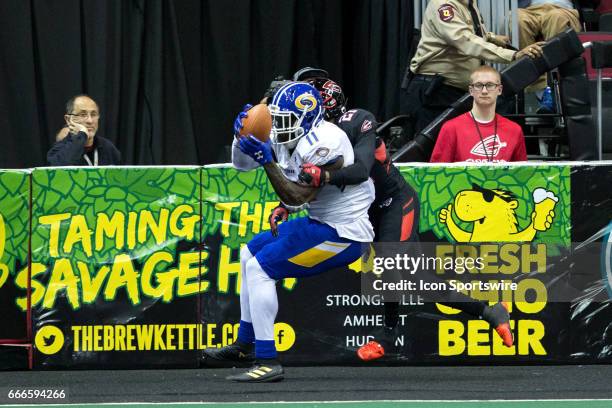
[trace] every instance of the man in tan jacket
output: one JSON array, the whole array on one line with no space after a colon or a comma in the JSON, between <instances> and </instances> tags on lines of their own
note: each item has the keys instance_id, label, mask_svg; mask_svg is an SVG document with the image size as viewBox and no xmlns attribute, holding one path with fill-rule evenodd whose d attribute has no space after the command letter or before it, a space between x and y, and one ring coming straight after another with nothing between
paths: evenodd
<instances>
[{"instance_id":1,"label":"man in tan jacket","mask_svg":"<svg viewBox=\"0 0 612 408\"><path fill-rule=\"evenodd\" d=\"M508 43L508 38L486 31L481 15L474 0L430 0L424 14L421 29L421 38L415 55L410 64L411 79L405 91L404 110L415 118L415 131L419 132L466 92L470 79L470 74L485 62L508 63L525 55L535 59L543 54L540 43L533 44L519 51L504 48Z\"/></svg>"},{"instance_id":2,"label":"man in tan jacket","mask_svg":"<svg viewBox=\"0 0 612 408\"><path fill-rule=\"evenodd\" d=\"M578 32L581 28L578 10L575 9L571 0L528 0L519 3L518 16L519 40L519 46L522 48L527 47L539 40L547 40L564 31L569 27ZM551 113L554 109L551 97L543 100L544 91L547 85L547 75L542 75L536 82L528 87L526 91L534 91L540 104L539 112L546 113Z\"/></svg>"}]
</instances>

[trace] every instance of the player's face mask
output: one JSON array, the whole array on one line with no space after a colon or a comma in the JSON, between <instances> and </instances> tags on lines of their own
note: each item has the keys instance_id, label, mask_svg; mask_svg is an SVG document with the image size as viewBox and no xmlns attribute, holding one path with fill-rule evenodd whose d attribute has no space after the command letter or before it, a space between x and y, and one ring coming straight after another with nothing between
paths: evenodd
<instances>
[{"instance_id":1,"label":"player's face mask","mask_svg":"<svg viewBox=\"0 0 612 408\"><path fill-rule=\"evenodd\" d=\"M278 106L270 105L269 107L272 118L272 141L277 144L285 146L290 149L294 148L301 137L304 136L304 129L300 126L304 116L298 117L293 111L282 111Z\"/></svg>"}]
</instances>

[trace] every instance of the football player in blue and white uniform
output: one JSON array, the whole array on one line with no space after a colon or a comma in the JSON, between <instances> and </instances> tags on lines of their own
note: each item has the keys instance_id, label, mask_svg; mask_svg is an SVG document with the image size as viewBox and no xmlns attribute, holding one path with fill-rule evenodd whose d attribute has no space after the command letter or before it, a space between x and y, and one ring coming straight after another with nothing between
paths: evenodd
<instances>
[{"instance_id":1,"label":"football player in blue and white uniform","mask_svg":"<svg viewBox=\"0 0 612 408\"><path fill-rule=\"evenodd\" d=\"M284 205L275 209L273 230L256 235L241 251L241 322L236 342L223 348L204 350L208 360L241 363L251 362L253 347L256 361L250 369L227 379L242 382L265 382L282 380L284 373L278 360L274 340L274 322L278 309L278 304L275 284L277 280L290 277L301 278L322 273L327 270L352 263L360 257L363 243L370 243L375 235L368 217L368 210L374 199L374 188L371 180L342 188L332 185L317 187L301 184L298 179L302 164L313 163L323 168L338 169L352 164L354 160L353 148L346 134L334 124L325 121L322 101L319 93L312 85L301 82L292 82L278 89L269 106L273 122L271 140L264 143L252 136L235 138L232 151L232 162L237 169L247 171L262 165L275 191ZM287 220L288 208L306 206L309 216L277 224L280 219ZM238 115L233 131L237 136L242 127L242 119L248 115L249 106Z\"/></svg>"}]
</instances>

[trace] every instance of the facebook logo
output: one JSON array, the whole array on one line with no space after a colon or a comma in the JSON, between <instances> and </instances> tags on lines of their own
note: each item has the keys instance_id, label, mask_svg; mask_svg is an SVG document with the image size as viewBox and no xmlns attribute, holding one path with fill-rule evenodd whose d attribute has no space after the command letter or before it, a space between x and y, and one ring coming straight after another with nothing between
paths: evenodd
<instances>
[{"instance_id":1,"label":"facebook logo","mask_svg":"<svg viewBox=\"0 0 612 408\"><path fill-rule=\"evenodd\" d=\"M282 329L278 331L277 340L278 340L277 342L278 344L282 344L282 340L284 336L284 332L286 332Z\"/></svg>"}]
</instances>

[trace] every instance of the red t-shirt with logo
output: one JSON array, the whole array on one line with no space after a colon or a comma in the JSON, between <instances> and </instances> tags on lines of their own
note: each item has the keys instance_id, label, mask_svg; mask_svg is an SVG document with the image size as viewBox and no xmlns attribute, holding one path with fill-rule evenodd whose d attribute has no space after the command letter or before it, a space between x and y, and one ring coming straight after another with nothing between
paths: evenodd
<instances>
[{"instance_id":1,"label":"red t-shirt with logo","mask_svg":"<svg viewBox=\"0 0 612 408\"><path fill-rule=\"evenodd\" d=\"M470 111L446 122L442 127L439 134L431 157L430 162L459 162L463 161L474 162L499 162L526 161L527 157L523 132L519 125L501 116L496 114L497 126L497 134L495 134L495 119L487 123L475 122ZM480 131L480 138L476 125Z\"/></svg>"}]
</instances>

